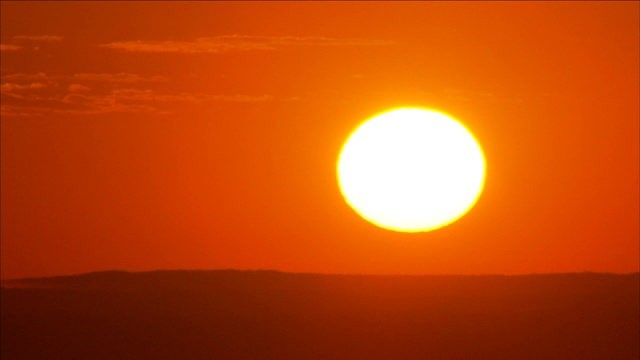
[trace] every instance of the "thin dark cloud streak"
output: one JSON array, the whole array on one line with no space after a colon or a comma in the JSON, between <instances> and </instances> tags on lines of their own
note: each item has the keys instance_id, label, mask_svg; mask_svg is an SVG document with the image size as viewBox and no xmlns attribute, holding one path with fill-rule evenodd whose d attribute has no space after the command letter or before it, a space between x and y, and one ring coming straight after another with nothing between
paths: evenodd
<instances>
[{"instance_id":1,"label":"thin dark cloud streak","mask_svg":"<svg viewBox=\"0 0 640 360\"><path fill-rule=\"evenodd\" d=\"M176 112L175 106L196 105L211 103L251 103L266 102L275 100L273 96L267 94L255 95L237 94L233 95L192 93L184 93L174 94L160 93L150 89L138 89L132 88L118 89L105 93L92 92L90 88L77 84L73 84L53 93L42 94L28 91L45 88L42 84L37 83L27 86L17 86L13 84L5 84L2 88L2 104L1 115L6 116L17 116L40 115L51 113L84 114L127 113L137 113L168 114Z\"/></svg>"},{"instance_id":2,"label":"thin dark cloud streak","mask_svg":"<svg viewBox=\"0 0 640 360\"><path fill-rule=\"evenodd\" d=\"M82 81L91 82L116 83L134 83L157 82L164 82L169 81L169 78L165 76L154 76L146 77L135 74L123 72L117 73L80 73L69 75L55 75L42 72L38 72L36 73L18 73L3 75L2 78L3 81L14 81L18 82L23 81L43 81L47 82L64 81L73 81L78 82Z\"/></svg>"},{"instance_id":3,"label":"thin dark cloud streak","mask_svg":"<svg viewBox=\"0 0 640 360\"><path fill-rule=\"evenodd\" d=\"M121 112L144 112L158 114L172 113L183 106L213 103L257 103L281 100L269 94L213 94L186 92L159 91L150 88L160 83L169 82L170 78L163 76L145 76L129 73L80 73L67 75L39 72L35 73L23 73L3 74L0 90L2 97L2 116L16 116L41 115L49 113L94 114Z\"/></svg>"},{"instance_id":4,"label":"thin dark cloud streak","mask_svg":"<svg viewBox=\"0 0 640 360\"><path fill-rule=\"evenodd\" d=\"M118 73L114 74L108 73L80 73L73 75L73 79L77 81L89 81L115 83L130 83L153 82L164 82L170 80L166 77L162 76L144 77L136 74L126 73Z\"/></svg>"},{"instance_id":5,"label":"thin dark cloud streak","mask_svg":"<svg viewBox=\"0 0 640 360\"><path fill-rule=\"evenodd\" d=\"M55 42L62 41L63 37L59 36L51 35L27 36L28 35L17 35L19 36L14 36L13 39L19 41L28 41L49 42Z\"/></svg>"},{"instance_id":6,"label":"thin dark cloud streak","mask_svg":"<svg viewBox=\"0 0 640 360\"><path fill-rule=\"evenodd\" d=\"M126 41L114 42L98 45L102 47L117 50L131 52L164 53L184 53L188 54L209 53L223 53L245 51L270 51L286 47L298 46L319 47L352 46L384 46L394 44L390 41L359 39L342 39L322 37L304 37L284 36L278 37L264 36L225 35L225 36L198 38L192 41Z\"/></svg>"},{"instance_id":7,"label":"thin dark cloud streak","mask_svg":"<svg viewBox=\"0 0 640 360\"><path fill-rule=\"evenodd\" d=\"M21 50L21 47L16 45L4 44L0 44L0 52L18 51Z\"/></svg>"},{"instance_id":8,"label":"thin dark cloud streak","mask_svg":"<svg viewBox=\"0 0 640 360\"><path fill-rule=\"evenodd\" d=\"M17 36L13 36L11 42L16 42L22 45L10 44L0 44L0 52L13 52L26 50L31 48L22 46L27 42L59 42L63 40L63 37L50 35L34 36L19 35ZM35 48L36 51L39 48Z\"/></svg>"}]
</instances>

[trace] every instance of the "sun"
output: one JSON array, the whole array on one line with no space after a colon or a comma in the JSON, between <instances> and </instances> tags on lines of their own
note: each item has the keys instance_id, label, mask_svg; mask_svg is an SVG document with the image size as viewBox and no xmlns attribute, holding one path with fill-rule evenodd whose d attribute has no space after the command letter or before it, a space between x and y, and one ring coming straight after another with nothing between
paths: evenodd
<instances>
[{"instance_id":1,"label":"sun","mask_svg":"<svg viewBox=\"0 0 640 360\"><path fill-rule=\"evenodd\" d=\"M483 189L485 177L485 161L482 150L473 136L461 123L440 112L417 108L399 108L380 114L364 122L349 136L340 153L337 165L337 176L340 189L347 203L363 218L380 227L392 230L406 232L430 231L452 223L461 217L473 207Z\"/></svg>"}]
</instances>

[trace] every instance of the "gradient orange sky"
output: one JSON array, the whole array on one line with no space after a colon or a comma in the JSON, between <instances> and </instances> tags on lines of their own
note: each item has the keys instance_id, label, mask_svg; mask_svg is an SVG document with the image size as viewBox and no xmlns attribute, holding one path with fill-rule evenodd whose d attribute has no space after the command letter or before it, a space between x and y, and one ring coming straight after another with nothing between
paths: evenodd
<instances>
[{"instance_id":1,"label":"gradient orange sky","mask_svg":"<svg viewBox=\"0 0 640 360\"><path fill-rule=\"evenodd\" d=\"M344 2L57 2L1 2L1 278L60 275L114 269L137 271L157 269L272 269L297 272L400 274L507 274L580 271L633 272L639 268L639 73L640 11L638 2ZM486 187L474 209L450 226L426 233L398 233L378 228L359 217L342 199L335 175L336 160L343 142L356 125L375 114L400 106L417 106L440 110L461 120L481 143L487 160Z\"/></svg>"}]
</instances>

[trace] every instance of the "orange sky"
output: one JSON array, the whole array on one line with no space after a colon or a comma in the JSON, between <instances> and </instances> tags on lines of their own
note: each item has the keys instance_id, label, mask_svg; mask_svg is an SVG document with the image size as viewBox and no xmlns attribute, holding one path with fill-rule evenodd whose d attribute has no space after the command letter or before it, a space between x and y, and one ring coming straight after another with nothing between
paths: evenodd
<instances>
[{"instance_id":1,"label":"orange sky","mask_svg":"<svg viewBox=\"0 0 640 360\"><path fill-rule=\"evenodd\" d=\"M1 278L60 275L101 270L204 269L233 268L332 273L447 274L525 273L581 271L632 272L639 268L639 2L403 2L317 2L139 2L1 2L2 121L1 126ZM341 198L335 175L336 160L342 143L357 124L371 116L397 106L419 106L441 110L463 121L484 147L488 172L484 191L475 207L459 221L434 232L411 234L382 230L360 218Z\"/></svg>"}]
</instances>

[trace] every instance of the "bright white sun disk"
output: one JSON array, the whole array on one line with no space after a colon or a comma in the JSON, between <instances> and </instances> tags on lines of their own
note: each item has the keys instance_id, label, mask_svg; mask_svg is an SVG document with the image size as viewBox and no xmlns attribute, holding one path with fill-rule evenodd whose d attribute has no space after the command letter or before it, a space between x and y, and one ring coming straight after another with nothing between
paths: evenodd
<instances>
[{"instance_id":1,"label":"bright white sun disk","mask_svg":"<svg viewBox=\"0 0 640 360\"><path fill-rule=\"evenodd\" d=\"M361 216L379 226L393 230L409 232L428 231L451 223L466 213L476 201L483 187L485 174L485 161L478 143L463 125L444 114L424 109L406 108L383 113L362 124L349 138L343 148L338 161L338 179L341 190L346 200Z\"/></svg>"}]
</instances>

